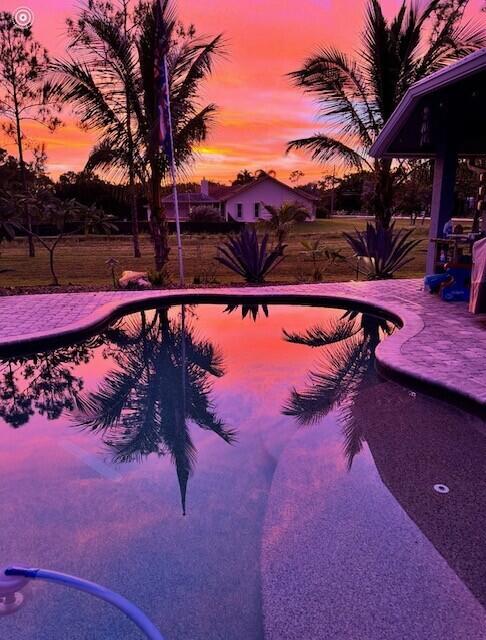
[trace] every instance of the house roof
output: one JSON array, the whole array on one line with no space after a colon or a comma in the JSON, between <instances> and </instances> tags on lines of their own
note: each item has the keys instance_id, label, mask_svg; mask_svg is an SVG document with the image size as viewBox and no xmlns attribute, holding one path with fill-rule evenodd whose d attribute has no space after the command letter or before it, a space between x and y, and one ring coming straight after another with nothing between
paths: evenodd
<instances>
[{"instance_id":1,"label":"house roof","mask_svg":"<svg viewBox=\"0 0 486 640\"><path fill-rule=\"evenodd\" d=\"M294 188L286 184L267 174L260 177L246 184L234 187L230 191L226 193L223 199L225 201L255 187L256 186L266 181L271 181L286 189L294 195L297 195L310 201L318 201L319 198L300 189Z\"/></svg>"},{"instance_id":2,"label":"house roof","mask_svg":"<svg viewBox=\"0 0 486 640\"><path fill-rule=\"evenodd\" d=\"M182 192L178 194L178 200L180 203L201 204L212 204L219 201L219 199L211 194L208 196L199 192ZM174 198L172 193L160 199L162 203L173 203Z\"/></svg>"},{"instance_id":3,"label":"house roof","mask_svg":"<svg viewBox=\"0 0 486 640\"><path fill-rule=\"evenodd\" d=\"M468 108L470 104L471 92L466 93L459 91L463 87L479 89L484 82L479 81L478 74L486 72L486 47L444 68L428 76L410 87L376 139L369 152L372 157L430 157L436 154L434 148L422 149L418 143L417 136L409 142L409 149L403 142L400 150L399 138L405 136L407 127L420 127L417 110L425 104L425 100L435 95L443 96L456 89L455 101L462 111L455 110L454 115L455 119L449 117L448 126L463 125L456 119L469 117ZM479 105L476 99L476 107L479 123L479 112L483 112L484 101ZM442 116L442 130L446 119ZM464 155L468 155L468 149L464 149ZM471 147L471 154L476 150ZM436 108L435 115L439 112Z\"/></svg>"},{"instance_id":4,"label":"house roof","mask_svg":"<svg viewBox=\"0 0 486 640\"><path fill-rule=\"evenodd\" d=\"M284 183L269 175L264 175L249 183L242 185L225 186L223 185L209 185L209 197L199 192L183 192L178 194L179 203L200 204L212 204L221 202L225 202L231 198L256 186L268 180L273 181L293 194L297 195L310 201L318 201L319 198L300 189L294 188ZM162 203L173 203L173 195L172 193L162 198Z\"/></svg>"},{"instance_id":5,"label":"house roof","mask_svg":"<svg viewBox=\"0 0 486 640\"><path fill-rule=\"evenodd\" d=\"M229 194L233 192L235 188L234 186L220 185L210 184L209 190L211 197L212 197L219 201L224 201Z\"/></svg>"}]
</instances>

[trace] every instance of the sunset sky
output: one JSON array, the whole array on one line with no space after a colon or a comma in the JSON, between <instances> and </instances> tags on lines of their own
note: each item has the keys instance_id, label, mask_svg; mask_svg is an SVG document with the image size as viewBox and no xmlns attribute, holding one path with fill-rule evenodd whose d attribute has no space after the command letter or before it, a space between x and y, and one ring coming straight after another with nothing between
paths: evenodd
<instances>
[{"instance_id":1,"label":"sunset sky","mask_svg":"<svg viewBox=\"0 0 486 640\"><path fill-rule=\"evenodd\" d=\"M291 85L285 74L299 67L305 57L322 45L333 45L352 53L359 45L359 34L363 21L365 0L197 0L179 0L176 5L183 22L193 22L201 34L224 33L228 53L227 58L218 62L213 76L204 89L205 98L216 103L220 109L217 123L207 141L199 151L199 158L193 170L194 179L205 177L227 182L241 169L274 169L280 179L287 181L291 170L299 169L305 173L304 181L317 178L333 169L315 164L302 154L285 154L286 141L311 134L319 129L312 102ZM65 50L64 23L67 16L72 15L79 3L74 0L2 0L2 9L14 10L20 5L29 7L34 12L34 35L48 48L51 55L62 56ZM66 120L63 128L53 135L45 134L39 126L29 129L32 137L46 142L50 172L54 177L67 170L81 170L95 137L79 130L74 122ZM386 10L391 13L400 5L401 0L382 0ZM473 0L471 7L477 19L482 0Z\"/></svg>"}]
</instances>

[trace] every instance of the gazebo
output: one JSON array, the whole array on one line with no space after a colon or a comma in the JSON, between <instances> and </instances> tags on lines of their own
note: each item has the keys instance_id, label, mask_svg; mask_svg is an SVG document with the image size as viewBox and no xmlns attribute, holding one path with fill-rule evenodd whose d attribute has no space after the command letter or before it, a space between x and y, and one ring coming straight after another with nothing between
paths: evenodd
<instances>
[{"instance_id":1,"label":"gazebo","mask_svg":"<svg viewBox=\"0 0 486 640\"><path fill-rule=\"evenodd\" d=\"M475 159L486 155L486 48L476 52L414 84L406 93L371 148L370 155L375 158L434 159L434 171L429 242L427 257L427 275L435 272L435 248L431 239L441 237L444 224L453 216L455 201L454 195L457 160L461 158L469 159L474 167ZM486 181L484 183L479 204L482 213L481 228L486 232ZM485 181L484 172L481 176Z\"/></svg>"}]
</instances>

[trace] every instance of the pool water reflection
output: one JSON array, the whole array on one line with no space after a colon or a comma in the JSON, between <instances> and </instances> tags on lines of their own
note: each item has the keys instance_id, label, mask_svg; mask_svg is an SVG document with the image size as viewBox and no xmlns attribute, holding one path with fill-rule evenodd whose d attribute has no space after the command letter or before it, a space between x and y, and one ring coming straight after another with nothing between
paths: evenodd
<instances>
[{"instance_id":1,"label":"pool water reflection","mask_svg":"<svg viewBox=\"0 0 486 640\"><path fill-rule=\"evenodd\" d=\"M14 561L74 573L116 589L144 609L168 639L308 638L481 637L484 622L486 547L485 439L478 419L380 379L374 371L374 349L394 328L389 322L372 316L326 308L235 303L230 305L185 305L133 313L79 344L28 357L13 358L0 364L0 495L3 516L0 537L3 563ZM108 638L140 638L133 626L109 606L50 585L34 585L27 606L0 621L1 639ZM433 484L443 482L452 488L447 496L434 495Z\"/></svg>"}]
</instances>

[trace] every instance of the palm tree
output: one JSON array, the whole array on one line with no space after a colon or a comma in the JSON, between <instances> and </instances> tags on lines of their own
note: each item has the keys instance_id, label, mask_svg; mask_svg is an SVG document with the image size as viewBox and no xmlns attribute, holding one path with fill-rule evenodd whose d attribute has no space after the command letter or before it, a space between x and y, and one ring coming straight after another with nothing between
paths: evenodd
<instances>
[{"instance_id":1,"label":"palm tree","mask_svg":"<svg viewBox=\"0 0 486 640\"><path fill-rule=\"evenodd\" d=\"M263 204L270 215L269 219L262 219L259 224L264 229L274 233L278 244L282 244L288 236L292 228L296 223L305 221L309 216L308 210L302 205L287 202L278 207L271 205Z\"/></svg>"},{"instance_id":2,"label":"palm tree","mask_svg":"<svg viewBox=\"0 0 486 640\"><path fill-rule=\"evenodd\" d=\"M340 407L340 420L345 439L344 450L348 468L351 468L354 457L361 451L364 438L361 422L355 419L353 412L353 399L377 382L374 367L374 353L382 334L389 335L393 330L393 326L384 319L351 311L345 313L339 320L328 327L315 326L304 333L291 333L284 330L284 339L289 342L318 348L335 345L327 358L325 371L312 371L309 375L310 383L302 392L292 388L290 397L283 410L284 415L293 416L300 425L315 424L335 408Z\"/></svg>"},{"instance_id":3,"label":"palm tree","mask_svg":"<svg viewBox=\"0 0 486 640\"><path fill-rule=\"evenodd\" d=\"M239 171L235 179L232 183L233 186L241 185L245 185L253 182L256 178L253 173L246 169L242 169L244 170Z\"/></svg>"},{"instance_id":4,"label":"palm tree","mask_svg":"<svg viewBox=\"0 0 486 640\"><path fill-rule=\"evenodd\" d=\"M151 209L151 230L155 254L155 267L159 272L167 262L169 253L167 222L160 203L161 183L169 172L168 159L158 144L157 132L159 124L159 98L153 71L159 51L167 52L176 166L182 173L194 159L194 147L206 138L216 110L212 103L201 107L199 97L201 84L212 71L215 57L222 51L221 35L208 39L198 38L192 28L185 32L178 22L172 4L167 0L163 0L160 16L158 0L140 1L132 13L130 22L126 1L119 12L113 11L100 1L92 0L76 22L69 22L70 44L68 58L54 62L57 91L71 104L83 127L99 131L99 142L90 155L87 166L91 170L98 170L128 178L133 190L136 179L144 187ZM132 196L132 212L136 204Z\"/></svg>"},{"instance_id":5,"label":"palm tree","mask_svg":"<svg viewBox=\"0 0 486 640\"><path fill-rule=\"evenodd\" d=\"M306 149L319 162L339 161L346 166L360 170L367 169L374 173L375 185L373 204L377 223L388 229L391 218L394 177L390 159L371 161L366 154L382 128L411 84L444 66L486 45L485 31L479 25L463 22L463 13L470 0L430 0L421 11L415 2L408 3L404 0L395 17L390 21L385 20L380 0L369 0L365 24L362 35L362 46L355 59L332 47L324 47L306 60L302 68L289 74L295 84L306 92L316 97L328 132L320 132L306 138L289 142L288 149Z\"/></svg>"},{"instance_id":6,"label":"palm tree","mask_svg":"<svg viewBox=\"0 0 486 640\"><path fill-rule=\"evenodd\" d=\"M143 459L152 454L160 456L170 455L175 465L180 489L182 509L185 516L187 483L195 464L196 451L190 435L188 424L189 420L203 429L210 430L229 443L234 442L235 433L216 415L211 398L211 379L224 375L221 358L211 343L197 338L192 328L185 323L185 311L183 306L181 323L169 319L167 307L155 310L153 319L148 321L145 313L141 313L139 322L128 318L122 327L115 327L108 336L112 343L110 356L117 362L117 368L108 373L97 391L79 398L75 421L79 426L103 434L103 440L112 452L115 463Z\"/></svg>"}]
</instances>

